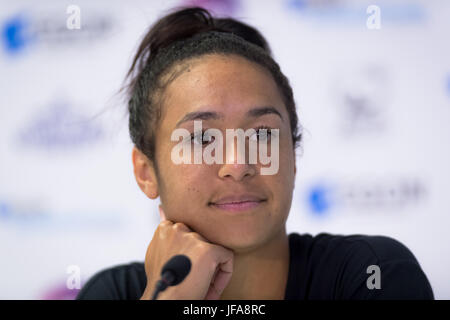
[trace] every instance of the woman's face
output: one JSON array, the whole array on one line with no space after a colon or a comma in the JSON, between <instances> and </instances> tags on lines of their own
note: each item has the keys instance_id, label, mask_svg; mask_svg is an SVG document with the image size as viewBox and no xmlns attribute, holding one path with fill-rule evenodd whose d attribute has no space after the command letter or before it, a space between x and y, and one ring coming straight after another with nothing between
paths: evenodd
<instances>
[{"instance_id":1,"label":"woman's face","mask_svg":"<svg viewBox=\"0 0 450 320\"><path fill-rule=\"evenodd\" d=\"M259 65L239 56L207 55L189 62L188 67L169 84L163 94L161 118L156 135L156 161L158 169L157 189L167 219L186 224L192 229L214 243L242 252L258 247L284 232L285 223L290 209L295 176L295 157L288 114L281 95L273 78L269 72ZM233 156L226 152L226 129L242 129L257 128L261 126L279 130L279 168L277 173L272 175L261 175L261 163L249 164L247 155L245 164L237 163L238 150L236 148ZM179 127L194 133L194 117L190 116L188 121L179 122L194 112L208 112L208 114L197 114L204 130L211 128L219 129L224 136L223 163L205 164L175 164L171 159L172 150L180 141L171 141L172 132ZM274 112L250 112L263 107L272 107ZM251 201L240 205L232 204L246 199Z\"/></svg>"}]
</instances>

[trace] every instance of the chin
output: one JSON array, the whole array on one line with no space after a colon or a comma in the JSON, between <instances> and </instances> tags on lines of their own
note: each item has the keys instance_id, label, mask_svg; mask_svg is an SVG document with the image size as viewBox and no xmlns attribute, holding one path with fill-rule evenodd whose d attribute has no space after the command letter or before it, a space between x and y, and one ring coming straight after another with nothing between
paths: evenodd
<instances>
[{"instance_id":1,"label":"chin","mask_svg":"<svg viewBox=\"0 0 450 320\"><path fill-rule=\"evenodd\" d=\"M237 253L242 253L254 250L265 243L268 239L269 235L266 230L261 229L257 230L254 229L245 231L239 228L234 229L229 231L222 228L221 232L217 232L213 235L211 235L211 240L212 242L225 247Z\"/></svg>"}]
</instances>

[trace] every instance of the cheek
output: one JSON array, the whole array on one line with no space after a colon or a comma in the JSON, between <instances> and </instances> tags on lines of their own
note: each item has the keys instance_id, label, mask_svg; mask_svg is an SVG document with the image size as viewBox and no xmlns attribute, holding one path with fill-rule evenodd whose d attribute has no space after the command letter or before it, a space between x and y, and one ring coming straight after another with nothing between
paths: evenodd
<instances>
[{"instance_id":1,"label":"cheek","mask_svg":"<svg viewBox=\"0 0 450 320\"><path fill-rule=\"evenodd\" d=\"M281 175L286 179L287 179L286 175L294 176L295 172L294 174L295 157L295 152L291 143L290 139L284 138L280 141L279 150L279 169L280 175Z\"/></svg>"},{"instance_id":2,"label":"cheek","mask_svg":"<svg viewBox=\"0 0 450 320\"><path fill-rule=\"evenodd\" d=\"M173 166L170 170L170 180L168 178L167 191L170 195L172 199L170 200L175 201L177 198L179 203L185 198L190 196L194 196L200 194L200 190L201 186L198 172L196 172L189 166L183 166Z\"/></svg>"},{"instance_id":3,"label":"cheek","mask_svg":"<svg viewBox=\"0 0 450 320\"><path fill-rule=\"evenodd\" d=\"M273 184L277 188L273 190L278 190L279 199L285 203L288 202L292 199L292 193L294 188L295 180L295 153L290 144L286 143L286 145L281 146L280 151L279 165L279 169L278 174L274 175Z\"/></svg>"},{"instance_id":4,"label":"cheek","mask_svg":"<svg viewBox=\"0 0 450 320\"><path fill-rule=\"evenodd\" d=\"M173 220L180 221L186 220L192 215L191 212L195 212L207 201L208 187L204 182L212 179L208 175L208 170L206 170L199 165L172 165L172 164L167 167L164 180L164 190L161 194L161 198L168 211L170 209L170 215Z\"/></svg>"}]
</instances>

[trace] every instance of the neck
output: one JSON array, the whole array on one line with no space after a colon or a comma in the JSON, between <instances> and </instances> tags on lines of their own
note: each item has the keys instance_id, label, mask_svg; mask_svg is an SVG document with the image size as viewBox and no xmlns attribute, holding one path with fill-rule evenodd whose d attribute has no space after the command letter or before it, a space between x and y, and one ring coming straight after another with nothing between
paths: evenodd
<instances>
[{"instance_id":1,"label":"neck","mask_svg":"<svg viewBox=\"0 0 450 320\"><path fill-rule=\"evenodd\" d=\"M235 253L233 264L233 272L231 280L223 292L220 299L225 300L278 300L284 299L289 269L289 241L284 227L283 230L271 240L264 245L250 252L242 253Z\"/></svg>"}]
</instances>

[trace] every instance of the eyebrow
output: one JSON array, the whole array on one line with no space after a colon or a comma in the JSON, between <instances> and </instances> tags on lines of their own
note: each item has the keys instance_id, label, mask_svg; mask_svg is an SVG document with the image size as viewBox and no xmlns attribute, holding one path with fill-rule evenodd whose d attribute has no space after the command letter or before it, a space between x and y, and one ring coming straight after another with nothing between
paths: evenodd
<instances>
[{"instance_id":1,"label":"eyebrow","mask_svg":"<svg viewBox=\"0 0 450 320\"><path fill-rule=\"evenodd\" d=\"M195 112L191 112L186 114L182 119L177 122L176 127L185 122L197 120L216 120L223 119L224 115L221 113L209 111L197 111ZM274 107L268 106L264 106L262 107L258 107L250 110L245 114L249 117L256 118L267 114L271 114L278 115L283 122L283 118L279 111L277 111Z\"/></svg>"}]
</instances>

